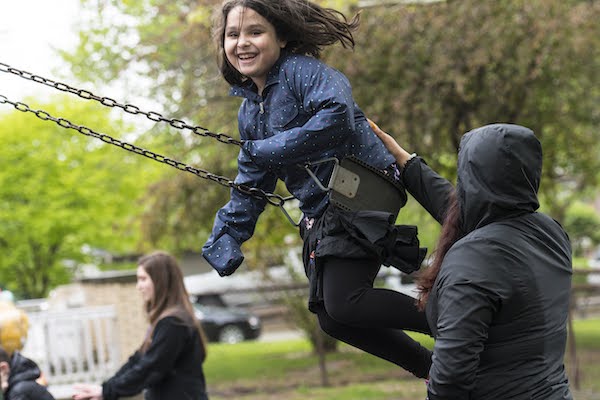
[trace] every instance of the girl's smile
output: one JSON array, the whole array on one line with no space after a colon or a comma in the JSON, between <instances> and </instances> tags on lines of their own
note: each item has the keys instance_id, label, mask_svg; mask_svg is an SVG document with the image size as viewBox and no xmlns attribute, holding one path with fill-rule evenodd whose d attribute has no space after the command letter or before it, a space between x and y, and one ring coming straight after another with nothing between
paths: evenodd
<instances>
[{"instance_id":1,"label":"girl's smile","mask_svg":"<svg viewBox=\"0 0 600 400\"><path fill-rule=\"evenodd\" d=\"M276 63L280 56L282 48L286 46L286 41L280 40L277 35L274 26L263 17L252 9L238 6L229 11L225 28L224 47L228 62L233 66L243 75L251 79L257 86L260 94L266 83L267 76L272 66Z\"/></svg>"}]
</instances>

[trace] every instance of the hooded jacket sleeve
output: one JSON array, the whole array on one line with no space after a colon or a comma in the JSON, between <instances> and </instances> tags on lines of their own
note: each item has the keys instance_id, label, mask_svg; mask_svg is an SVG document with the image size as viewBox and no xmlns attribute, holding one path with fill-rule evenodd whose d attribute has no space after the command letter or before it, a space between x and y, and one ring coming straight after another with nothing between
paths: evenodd
<instances>
[{"instance_id":1,"label":"hooded jacket sleeve","mask_svg":"<svg viewBox=\"0 0 600 400\"><path fill-rule=\"evenodd\" d=\"M432 170L422 158L417 156L408 161L403 170L402 175L403 181L407 190L430 214L434 218L441 224L444 220L450 193L454 190L453 185L447 180Z\"/></svg>"},{"instance_id":2,"label":"hooded jacket sleeve","mask_svg":"<svg viewBox=\"0 0 600 400\"><path fill-rule=\"evenodd\" d=\"M470 393L475 387L476 375L493 316L501 306L503 298L508 298L507 289L502 286L503 279L489 262L494 247L489 241L482 239L472 239L457 242L446 255L435 286L437 291L434 306L437 310L436 336L428 386L428 400L441 400L470 399Z\"/></svg>"},{"instance_id":3,"label":"hooded jacket sleeve","mask_svg":"<svg viewBox=\"0 0 600 400\"><path fill-rule=\"evenodd\" d=\"M334 148L344 141L355 129L354 101L352 95L352 90L348 80L342 73L316 60L294 64L292 70L286 72L286 79L290 89L298 98L304 111L312 116L301 126L277 132L272 136L265 139L245 141L244 148L260 167L267 168L278 166L286 166L300 164L310 161L316 161L321 158L324 151Z\"/></svg>"},{"instance_id":4,"label":"hooded jacket sleeve","mask_svg":"<svg viewBox=\"0 0 600 400\"><path fill-rule=\"evenodd\" d=\"M40 377L40 370L37 364L32 360L22 355L19 351L15 351L11 357L10 364L11 373L9 380L9 386L6 395L7 399L16 400L53 400L54 398L46 388L35 381Z\"/></svg>"},{"instance_id":5,"label":"hooded jacket sleeve","mask_svg":"<svg viewBox=\"0 0 600 400\"><path fill-rule=\"evenodd\" d=\"M232 189L230 201L217 212L212 233L203 247L203 256L221 276L230 275L240 266L244 258L243 254L240 248L241 244L252 236L258 219L268 202L264 199L259 199L243 193L236 189ZM273 173L263 170L256 165L243 148L238 155L238 173L234 183L260 189L270 193L276 188L277 176Z\"/></svg>"},{"instance_id":6,"label":"hooded jacket sleeve","mask_svg":"<svg viewBox=\"0 0 600 400\"><path fill-rule=\"evenodd\" d=\"M43 386L39 384L34 381L22 381L17 383L14 387L9 388L9 396L7 396L7 399L14 400L55 400L51 393Z\"/></svg>"},{"instance_id":7,"label":"hooded jacket sleeve","mask_svg":"<svg viewBox=\"0 0 600 400\"><path fill-rule=\"evenodd\" d=\"M129 363L128 368L121 369L118 374L106 381L102 385L104 400L113 400L123 397L136 395L144 389L160 382L164 377L175 369L176 361L185 347L189 333L189 327L181 323L174 317L165 317L157 323L153 333L151 345L145 353L139 355L133 363Z\"/></svg>"}]
</instances>

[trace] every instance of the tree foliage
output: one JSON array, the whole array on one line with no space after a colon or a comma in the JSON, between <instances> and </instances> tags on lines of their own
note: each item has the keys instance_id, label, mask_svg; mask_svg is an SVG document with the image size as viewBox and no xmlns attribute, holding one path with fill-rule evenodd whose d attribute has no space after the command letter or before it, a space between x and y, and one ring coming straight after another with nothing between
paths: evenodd
<instances>
[{"instance_id":1,"label":"tree foliage","mask_svg":"<svg viewBox=\"0 0 600 400\"><path fill-rule=\"evenodd\" d=\"M600 166L600 113L597 106L600 100L599 76L600 72L600 6L598 2L550 0L513 0L509 1L477 0L447 1L428 5L401 5L371 8L364 12L356 52L352 57L341 57L338 48L330 57L351 79L357 99L369 115L396 136L405 147L425 155L429 163L449 176L454 173L455 155L462 133L487 123L502 122L522 124L534 130L543 143L545 168L541 194L547 198L552 214L561 220L568 205L585 190L599 187L596 172Z\"/></svg>"},{"instance_id":2,"label":"tree foliage","mask_svg":"<svg viewBox=\"0 0 600 400\"><path fill-rule=\"evenodd\" d=\"M65 261L81 262L85 260L82 250L84 245L116 252L129 251L139 244L139 225L135 218L140 210L138 200L146 185L159 177L159 170L152 165L141 166L142 158L132 155L59 126L50 121L43 121L30 114L14 111L0 114L0 187L0 274L3 284L21 297L44 297L55 285L70 281L72 270L67 268ZM71 104L62 96L40 107L54 116L66 118L74 123L91 127L102 132L126 132L131 128L110 119L108 110L98 110L88 103Z\"/></svg>"},{"instance_id":3,"label":"tree foliage","mask_svg":"<svg viewBox=\"0 0 600 400\"><path fill-rule=\"evenodd\" d=\"M130 92L148 96L162 105L162 112L168 117L184 119L190 123L200 125L214 132L221 132L237 138L237 110L240 100L228 97L228 87L217 69L215 48L211 35L211 17L217 1L180 1L146 0L137 2L105 1L84 1L85 10L78 48L72 53L63 53L64 58L78 68L74 69L78 79L101 85L116 81L135 82L152 81L152 86L141 85ZM174 251L194 249L198 251L210 233L216 211L229 200L229 190L210 181L201 180L187 174L172 173L149 187L142 227L144 238L153 245ZM156 127L152 134L178 159L189 160L191 164L215 174L233 179L237 169L237 147L216 142L212 139L195 137L163 127ZM243 247L251 265L265 265L281 259L280 253L264 246L293 231L293 226L272 207L268 208L261 218L261 226L255 236L266 240L253 240ZM145 94L140 92L139 87L149 90ZM120 16L109 20L106 15ZM287 194L282 185L279 192ZM100 24L90 22L100 20Z\"/></svg>"},{"instance_id":4,"label":"tree foliage","mask_svg":"<svg viewBox=\"0 0 600 400\"><path fill-rule=\"evenodd\" d=\"M385 129L393 132L404 146L425 156L430 164L452 179L459 140L464 131L492 122L514 122L531 127L543 142L545 163L542 193L550 212L561 221L569 203L599 186L597 171L600 163L598 72L600 68L599 2L568 0L449 0L427 5L403 4L365 8L354 54L338 46L326 50L326 60L350 77L359 106ZM240 100L227 98L228 89L216 68L215 49L211 36L211 13L220 0L148 0L130 1L108 0L82 0L84 8L78 49L66 56L78 78L99 84L117 81L158 103L167 115L200 123L213 131L236 136L236 112ZM175 173L150 186L143 226L145 236L151 243L172 249L199 249L211 230L215 211L227 201L229 192L216 184ZM155 131L156 137L180 157L219 175L235 176L237 149L205 138L189 138L161 127ZM253 264L278 260L274 245L294 229L273 210L268 210L257 227L255 238L244 246ZM358 2L329 0L322 4L342 9L349 17ZM422 213L409 213L403 223L421 223Z\"/></svg>"},{"instance_id":5,"label":"tree foliage","mask_svg":"<svg viewBox=\"0 0 600 400\"><path fill-rule=\"evenodd\" d=\"M577 202L569 206L564 223L565 228L569 233L574 250L575 256L585 256L586 251L599 245L600 243L600 217L594 209L588 205Z\"/></svg>"}]
</instances>

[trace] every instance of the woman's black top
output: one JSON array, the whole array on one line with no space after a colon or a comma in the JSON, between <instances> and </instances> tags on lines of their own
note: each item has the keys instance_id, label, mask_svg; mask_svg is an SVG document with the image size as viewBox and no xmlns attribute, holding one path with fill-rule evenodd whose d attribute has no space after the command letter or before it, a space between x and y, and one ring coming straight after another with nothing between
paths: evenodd
<instances>
[{"instance_id":1,"label":"woman's black top","mask_svg":"<svg viewBox=\"0 0 600 400\"><path fill-rule=\"evenodd\" d=\"M202 340L195 326L188 325L176 317L168 316L158 321L152 334L152 341L145 354L137 351L129 359L117 372L113 377L103 383L103 400L112 400L138 394L145 390L144 394L146 400L207 400L205 377L203 371L203 361L205 357L205 352Z\"/></svg>"}]
</instances>

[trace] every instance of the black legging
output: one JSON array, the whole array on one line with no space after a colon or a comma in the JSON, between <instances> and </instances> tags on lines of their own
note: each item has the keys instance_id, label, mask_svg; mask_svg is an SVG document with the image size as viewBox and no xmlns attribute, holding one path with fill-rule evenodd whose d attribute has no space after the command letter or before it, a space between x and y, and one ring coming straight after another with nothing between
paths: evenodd
<instances>
[{"instance_id":1,"label":"black legging","mask_svg":"<svg viewBox=\"0 0 600 400\"><path fill-rule=\"evenodd\" d=\"M322 261L324 307L320 307L316 310L321 329L331 336L369 353L398 365L420 378L427 378L431 364L431 352L404 333L402 329L431 334L424 312L418 311L412 297L389 289L373 288L373 284L380 267L379 263L371 259L356 259L328 257Z\"/></svg>"}]
</instances>

